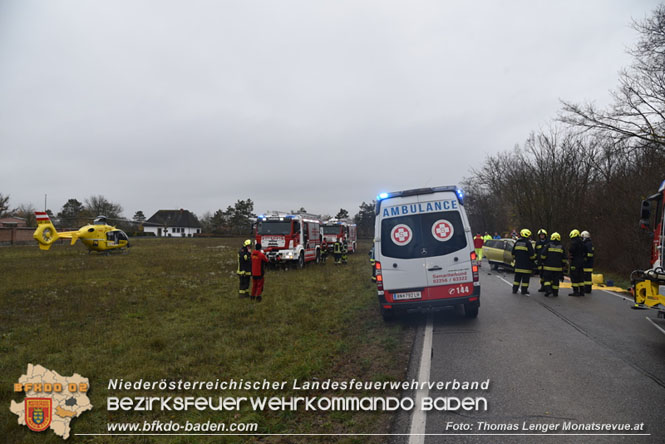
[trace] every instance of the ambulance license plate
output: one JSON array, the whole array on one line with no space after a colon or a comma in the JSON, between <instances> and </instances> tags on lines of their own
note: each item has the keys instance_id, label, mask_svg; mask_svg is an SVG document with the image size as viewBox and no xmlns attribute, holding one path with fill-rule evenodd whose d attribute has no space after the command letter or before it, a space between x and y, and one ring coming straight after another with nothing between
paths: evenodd
<instances>
[{"instance_id":1,"label":"ambulance license plate","mask_svg":"<svg viewBox=\"0 0 665 444\"><path fill-rule=\"evenodd\" d=\"M393 300L405 300L416 299L420 299L422 296L420 291L415 291L413 292L395 293L393 296Z\"/></svg>"}]
</instances>

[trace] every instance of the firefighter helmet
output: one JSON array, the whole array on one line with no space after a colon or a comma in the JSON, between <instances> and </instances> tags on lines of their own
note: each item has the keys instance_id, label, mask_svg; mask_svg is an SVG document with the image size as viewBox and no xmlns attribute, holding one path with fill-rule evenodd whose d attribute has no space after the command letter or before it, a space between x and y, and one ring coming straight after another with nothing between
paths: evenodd
<instances>
[{"instance_id":1,"label":"firefighter helmet","mask_svg":"<svg viewBox=\"0 0 665 444\"><path fill-rule=\"evenodd\" d=\"M555 240L560 241L561 239L561 237L559 233L555 232L551 234L550 240L554 241Z\"/></svg>"},{"instance_id":2,"label":"firefighter helmet","mask_svg":"<svg viewBox=\"0 0 665 444\"><path fill-rule=\"evenodd\" d=\"M548 233L547 232L544 228L542 228L538 230L538 235L544 234L546 237Z\"/></svg>"},{"instance_id":3,"label":"firefighter helmet","mask_svg":"<svg viewBox=\"0 0 665 444\"><path fill-rule=\"evenodd\" d=\"M531 236L531 231L525 228L520 231L520 235L525 238L527 238Z\"/></svg>"},{"instance_id":4,"label":"firefighter helmet","mask_svg":"<svg viewBox=\"0 0 665 444\"><path fill-rule=\"evenodd\" d=\"M586 231L582 231L580 235L583 238L590 238L590 234L589 232L585 230Z\"/></svg>"},{"instance_id":5,"label":"firefighter helmet","mask_svg":"<svg viewBox=\"0 0 665 444\"><path fill-rule=\"evenodd\" d=\"M248 239L244 241L243 246L247 246L251 245L251 240Z\"/></svg>"},{"instance_id":6,"label":"firefighter helmet","mask_svg":"<svg viewBox=\"0 0 665 444\"><path fill-rule=\"evenodd\" d=\"M569 236L571 239L576 237L580 236L580 234L579 230L575 229L574 229L570 232Z\"/></svg>"}]
</instances>

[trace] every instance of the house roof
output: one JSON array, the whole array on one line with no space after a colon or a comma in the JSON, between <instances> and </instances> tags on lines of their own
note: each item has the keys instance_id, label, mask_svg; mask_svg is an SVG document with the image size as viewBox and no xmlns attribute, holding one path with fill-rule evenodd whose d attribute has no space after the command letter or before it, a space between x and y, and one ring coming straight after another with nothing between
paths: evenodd
<instances>
[{"instance_id":1,"label":"house roof","mask_svg":"<svg viewBox=\"0 0 665 444\"><path fill-rule=\"evenodd\" d=\"M143 223L143 225L152 226L183 227L200 228L201 225L196 216L188 210L181 209L179 210L160 210Z\"/></svg>"}]
</instances>

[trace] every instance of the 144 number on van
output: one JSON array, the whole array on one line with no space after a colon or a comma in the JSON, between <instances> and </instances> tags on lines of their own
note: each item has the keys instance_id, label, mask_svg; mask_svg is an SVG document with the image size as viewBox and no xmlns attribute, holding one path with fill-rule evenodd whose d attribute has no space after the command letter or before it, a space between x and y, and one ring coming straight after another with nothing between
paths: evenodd
<instances>
[{"instance_id":1,"label":"144 number on van","mask_svg":"<svg viewBox=\"0 0 665 444\"><path fill-rule=\"evenodd\" d=\"M450 287L448 291L450 295L466 295L473 292L473 289L471 284L461 284L454 286Z\"/></svg>"}]
</instances>

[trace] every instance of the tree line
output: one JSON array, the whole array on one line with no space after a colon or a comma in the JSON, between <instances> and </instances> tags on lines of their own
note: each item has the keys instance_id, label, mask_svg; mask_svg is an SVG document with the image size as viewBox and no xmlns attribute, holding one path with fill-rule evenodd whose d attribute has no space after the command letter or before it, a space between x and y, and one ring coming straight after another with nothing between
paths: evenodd
<instances>
[{"instance_id":1,"label":"tree line","mask_svg":"<svg viewBox=\"0 0 665 444\"><path fill-rule=\"evenodd\" d=\"M579 104L563 100L560 112L547 129L531 133L524 142L513 149L490 156L463 181L467 194L467 209L474 231L503 232L528 227L533 233L540 228L559 232L565 241L573 228L590 231L597 252L596 268L625 275L633 269L648 266L651 236L638 227L641 200L654 193L665 178L665 6L660 5L647 20L632 23L640 36L636 46L629 51L634 62L619 73L619 85L611 94L611 105L601 109L591 103Z\"/></svg>"},{"instance_id":2,"label":"tree line","mask_svg":"<svg viewBox=\"0 0 665 444\"><path fill-rule=\"evenodd\" d=\"M105 215L111 223L129 232L136 232L138 228L147 219L142 210L136 211L131 221L126 219L122 215L123 209L121 205L111 201L101 195L89 197L82 202L75 198L71 198L64 204L59 212L55 215L49 208L46 212L58 228L74 228L90 223L96 216ZM233 206L229 205L226 210L218 209L214 213L209 211L205 213L198 219L201 224L203 233L218 235L249 235L257 216L254 212L254 202L249 198L243 200L237 200ZM341 208L334 217L338 219L352 219L358 225L358 233L360 237L372 238L374 227L374 202L367 204L363 202L360 206L359 212L352 218L346 209ZM0 217L12 216L23 218L28 226L36 226L35 207L31 204L21 204L12 209L9 203L9 195L0 194ZM308 213L303 206L298 210L291 210L291 213ZM330 215L317 215L322 220L330 219Z\"/></svg>"}]
</instances>

